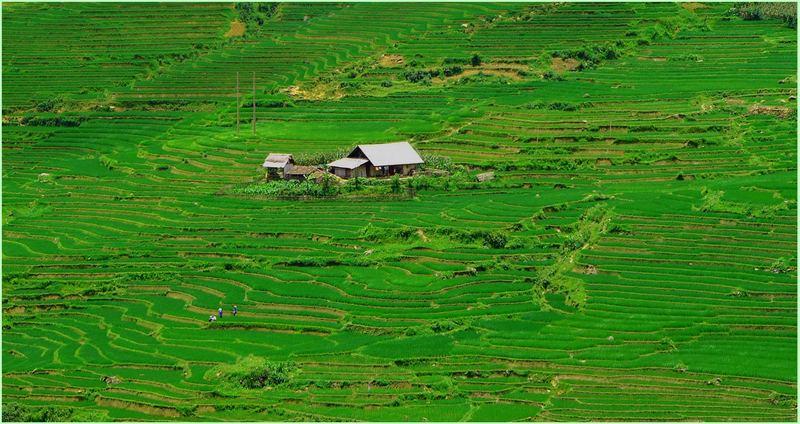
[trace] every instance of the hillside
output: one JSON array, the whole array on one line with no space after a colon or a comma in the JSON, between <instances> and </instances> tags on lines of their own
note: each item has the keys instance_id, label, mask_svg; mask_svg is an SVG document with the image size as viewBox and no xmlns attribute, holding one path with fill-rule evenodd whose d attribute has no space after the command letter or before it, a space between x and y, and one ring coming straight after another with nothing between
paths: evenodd
<instances>
[{"instance_id":1,"label":"hillside","mask_svg":"<svg viewBox=\"0 0 800 424\"><path fill-rule=\"evenodd\" d=\"M6 3L2 4L3 420L176 420L564 421L609 420L797 421L797 33L783 6L737 12L731 3L406 3L222 3ZM415 177L400 181L402 194L291 198L241 194L237 190L263 178L262 161L271 151L311 158L329 156L358 144L409 140L430 164L451 170L451 177ZM237 73L240 87L241 127L237 135ZM478 183L474 176L494 171L495 179ZM221 306L226 314L214 323L207 320Z\"/></svg>"}]
</instances>

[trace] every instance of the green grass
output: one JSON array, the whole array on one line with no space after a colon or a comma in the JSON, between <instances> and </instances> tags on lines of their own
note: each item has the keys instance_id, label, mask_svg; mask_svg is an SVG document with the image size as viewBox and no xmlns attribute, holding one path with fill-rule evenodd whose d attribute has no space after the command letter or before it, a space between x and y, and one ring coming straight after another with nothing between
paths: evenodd
<instances>
[{"instance_id":1,"label":"green grass","mask_svg":"<svg viewBox=\"0 0 800 424\"><path fill-rule=\"evenodd\" d=\"M108 4L11 4L3 6L3 371L4 409L29 419L198 421L202 420L545 421L621 420L796 421L797 255L796 54L796 31L777 18L742 19L723 3L693 4L383 4L281 3L260 27L252 21L243 37L224 37L239 12L226 4L165 4L158 7ZM364 195L280 198L262 181L261 161L269 152L288 152L312 162L362 143L409 141L449 177L413 177L414 195L391 196L391 181L365 184ZM262 388L236 387L237 371L250 365L294 363L287 380ZM412 82L404 76L461 65L461 74ZM258 102L256 135L250 129L253 71ZM242 88L240 133L236 134L236 71ZM477 184L475 174L494 171L495 180ZM226 316L212 324L206 320L221 306Z\"/></svg>"}]
</instances>

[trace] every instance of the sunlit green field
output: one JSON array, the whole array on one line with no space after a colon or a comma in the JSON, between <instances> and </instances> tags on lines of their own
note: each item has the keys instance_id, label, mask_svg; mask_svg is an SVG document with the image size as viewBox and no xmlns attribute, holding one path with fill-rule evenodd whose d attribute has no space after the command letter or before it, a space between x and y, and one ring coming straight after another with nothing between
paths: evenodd
<instances>
[{"instance_id":1,"label":"sunlit green field","mask_svg":"<svg viewBox=\"0 0 800 424\"><path fill-rule=\"evenodd\" d=\"M2 7L3 420L349 421L564 421L609 420L797 421L797 31L779 19L744 20L726 3L559 3L264 4L254 11L229 3L4 3ZM369 142L410 141L426 158L448 158L469 176L493 170L494 181L425 185L412 178L408 194L289 199L236 194L234 189L263 178L261 163L270 151L312 156ZM257 387L248 387L233 373L252 364L288 367ZM240 76L241 130L236 134L236 75ZM250 132L254 90L256 99L256 134ZM224 318L207 322L223 306Z\"/></svg>"}]
</instances>

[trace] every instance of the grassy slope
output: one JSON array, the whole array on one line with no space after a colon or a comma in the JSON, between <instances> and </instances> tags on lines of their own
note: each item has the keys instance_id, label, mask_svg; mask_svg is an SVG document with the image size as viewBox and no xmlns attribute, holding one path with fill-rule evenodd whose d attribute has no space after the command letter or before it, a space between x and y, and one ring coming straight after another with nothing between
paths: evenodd
<instances>
[{"instance_id":1,"label":"grassy slope","mask_svg":"<svg viewBox=\"0 0 800 424\"><path fill-rule=\"evenodd\" d=\"M794 420L796 416L796 269L796 211L796 119L793 82L778 82L795 74L796 33L777 22L728 19L724 3L691 10L672 4L565 5L543 8L517 4L413 5L411 11L386 5L282 5L260 35L242 40L223 38L236 14L228 5L166 5L154 13L149 6L22 4L3 9L4 117L12 122L22 117L80 119L80 127L3 125L3 328L4 403L73 406L97 419L183 419L554 420L615 419ZM497 170L498 183L477 191L421 192L407 201L271 201L217 195L223 188L255 179L267 151L314 152L365 142L410 139L424 152L442 154L471 167ZM290 385L260 392L223 388L207 370L250 354L299 364ZM558 70L563 80L540 78L552 65L549 53L609 44L623 40L619 56L580 72ZM237 69L248 92L250 72L257 71L259 134L235 136L232 95ZM467 58L476 52L484 59L480 67L464 66L470 78L417 84L403 80L412 59L420 70L440 67L445 58ZM443 229L505 231L513 242L503 250L444 236ZM406 227L425 234L371 241L360 236L367 222L391 235ZM237 303L243 313L207 327L204 316ZM399 68L378 65L381 54L404 56ZM332 266L305 267L286 264L299 258L326 261ZM577 231L592 233L577 250L570 250ZM607 220L594 223L583 214L605 210ZM553 290L543 295L540 277L547 271ZM107 387L102 376L118 375L123 383ZM142 21L174 34L167 41ZM306 94L293 96L282 90L291 85Z\"/></svg>"}]
</instances>

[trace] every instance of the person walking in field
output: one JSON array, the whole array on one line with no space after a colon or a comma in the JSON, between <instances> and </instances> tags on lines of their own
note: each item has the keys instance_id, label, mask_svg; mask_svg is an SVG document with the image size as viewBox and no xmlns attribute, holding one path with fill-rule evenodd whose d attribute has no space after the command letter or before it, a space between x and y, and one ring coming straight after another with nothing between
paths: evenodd
<instances>
[{"instance_id":1,"label":"person walking in field","mask_svg":"<svg viewBox=\"0 0 800 424\"><path fill-rule=\"evenodd\" d=\"M233 316L236 316L238 312L238 308L235 304L233 307Z\"/></svg>"},{"instance_id":2,"label":"person walking in field","mask_svg":"<svg viewBox=\"0 0 800 424\"><path fill-rule=\"evenodd\" d=\"M222 318L223 316L223 309L221 306L218 310L219 318Z\"/></svg>"}]
</instances>

